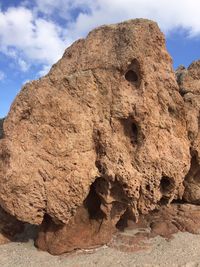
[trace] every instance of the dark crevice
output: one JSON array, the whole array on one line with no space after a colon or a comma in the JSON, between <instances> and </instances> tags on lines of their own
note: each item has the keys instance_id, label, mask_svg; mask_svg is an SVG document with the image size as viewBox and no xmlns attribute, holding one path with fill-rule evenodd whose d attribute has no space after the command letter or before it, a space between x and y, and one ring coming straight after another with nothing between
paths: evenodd
<instances>
[{"instance_id":1,"label":"dark crevice","mask_svg":"<svg viewBox=\"0 0 200 267\"><path fill-rule=\"evenodd\" d=\"M192 179L196 182L199 183L200 181L200 166L198 160L198 156L196 152L192 152L191 150L191 161L190 168L186 176L185 175L184 183L184 185L186 180L186 182Z\"/></svg>"},{"instance_id":2,"label":"dark crevice","mask_svg":"<svg viewBox=\"0 0 200 267\"><path fill-rule=\"evenodd\" d=\"M0 138L1 140L4 136L3 126L5 118L1 118L3 119L0 119Z\"/></svg>"},{"instance_id":3,"label":"dark crevice","mask_svg":"<svg viewBox=\"0 0 200 267\"><path fill-rule=\"evenodd\" d=\"M102 176L106 174L106 166L105 168L104 164L102 164L100 160L96 160L95 163L96 166L99 172Z\"/></svg>"},{"instance_id":4,"label":"dark crevice","mask_svg":"<svg viewBox=\"0 0 200 267\"><path fill-rule=\"evenodd\" d=\"M141 133L139 125L135 122L133 118L129 117L125 119L121 119L121 123L123 126L125 135L129 137L132 145L136 145L136 144L140 143L141 139Z\"/></svg>"},{"instance_id":5,"label":"dark crevice","mask_svg":"<svg viewBox=\"0 0 200 267\"><path fill-rule=\"evenodd\" d=\"M135 217L133 213L130 208L127 208L126 210L120 218L116 225L116 228L121 231L125 231L123 230L128 227L128 223L129 219L131 221L135 221Z\"/></svg>"},{"instance_id":6,"label":"dark crevice","mask_svg":"<svg viewBox=\"0 0 200 267\"><path fill-rule=\"evenodd\" d=\"M132 144L137 143L138 135L138 128L136 124L136 123L133 122L131 125L131 132Z\"/></svg>"},{"instance_id":7,"label":"dark crevice","mask_svg":"<svg viewBox=\"0 0 200 267\"><path fill-rule=\"evenodd\" d=\"M187 202L183 199L175 199L170 203L173 204L186 204Z\"/></svg>"},{"instance_id":8,"label":"dark crevice","mask_svg":"<svg viewBox=\"0 0 200 267\"><path fill-rule=\"evenodd\" d=\"M176 112L174 108L170 106L168 107L168 111L170 114L174 114Z\"/></svg>"},{"instance_id":9,"label":"dark crevice","mask_svg":"<svg viewBox=\"0 0 200 267\"><path fill-rule=\"evenodd\" d=\"M88 211L90 219L97 219L95 220L104 219L105 217L105 215L101 209L101 205L102 201L100 197L97 193L96 188L98 183L101 183L101 180L104 184L104 182L101 178L97 178L94 183L90 186L90 190L88 195L83 204L84 206Z\"/></svg>"},{"instance_id":10,"label":"dark crevice","mask_svg":"<svg viewBox=\"0 0 200 267\"><path fill-rule=\"evenodd\" d=\"M184 95L187 94L187 91L183 88L180 87L179 89L179 93L182 97L186 96Z\"/></svg>"},{"instance_id":11,"label":"dark crevice","mask_svg":"<svg viewBox=\"0 0 200 267\"><path fill-rule=\"evenodd\" d=\"M169 193L173 190L175 186L174 179L170 177L164 176L163 176L160 181L160 190L163 195L167 195Z\"/></svg>"},{"instance_id":12,"label":"dark crevice","mask_svg":"<svg viewBox=\"0 0 200 267\"><path fill-rule=\"evenodd\" d=\"M164 205L164 206L168 204L169 203L169 199L170 198L166 197L163 196L158 203L161 207L162 206Z\"/></svg>"}]
</instances>

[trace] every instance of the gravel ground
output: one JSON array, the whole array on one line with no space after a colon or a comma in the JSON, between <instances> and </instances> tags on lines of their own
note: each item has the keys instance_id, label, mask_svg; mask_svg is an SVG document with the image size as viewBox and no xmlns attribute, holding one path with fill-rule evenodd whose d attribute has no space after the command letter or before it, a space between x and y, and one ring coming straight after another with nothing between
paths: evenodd
<instances>
[{"instance_id":1,"label":"gravel ground","mask_svg":"<svg viewBox=\"0 0 200 267\"><path fill-rule=\"evenodd\" d=\"M35 248L32 241L9 243L0 247L0 266L5 267L48 267L91 267L95 266L110 267L126 266L127 267L140 267L144 266L148 267L167 266L172 267L176 266L183 267L195 267L200 266L200 236L187 233L178 233L172 240L168 241L160 237L156 237L150 241L150 249L134 253L122 252L105 246L95 250L81 251L71 254L67 254L60 256L53 256L45 252L39 251Z\"/></svg>"}]
</instances>

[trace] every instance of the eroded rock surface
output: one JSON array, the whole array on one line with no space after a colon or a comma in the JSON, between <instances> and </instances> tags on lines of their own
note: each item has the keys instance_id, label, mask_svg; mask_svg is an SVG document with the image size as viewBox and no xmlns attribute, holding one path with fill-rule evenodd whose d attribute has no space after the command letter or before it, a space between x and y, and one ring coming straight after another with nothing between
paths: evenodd
<instances>
[{"instance_id":1,"label":"eroded rock surface","mask_svg":"<svg viewBox=\"0 0 200 267\"><path fill-rule=\"evenodd\" d=\"M15 100L4 123L4 136L0 143L0 203L5 210L20 220L34 224L42 224L36 245L54 254L58 254L78 248L89 247L107 243L122 218L128 214L136 222L139 214L146 214L161 204L168 204L173 200L180 199L187 194L184 190L184 180L189 171L191 163L191 145L193 151L198 151L198 129L193 105L187 96L180 92L184 87L178 86L172 66L172 60L166 50L164 37L156 23L148 20L138 19L114 25L103 26L94 30L84 39L79 40L66 50L61 60L53 66L49 74L39 80L26 84ZM185 77L180 69L179 83L186 84ZM195 117L195 122L190 121L191 117ZM188 79L188 88L192 82Z\"/></svg>"},{"instance_id":2,"label":"eroded rock surface","mask_svg":"<svg viewBox=\"0 0 200 267\"><path fill-rule=\"evenodd\" d=\"M10 215L6 212L0 207L0 245L15 240L15 237L24 230L24 224L16 219L15 217ZM4 119L0 119L0 139L2 139L4 134L3 131L3 127Z\"/></svg>"},{"instance_id":3,"label":"eroded rock surface","mask_svg":"<svg viewBox=\"0 0 200 267\"><path fill-rule=\"evenodd\" d=\"M190 154L191 152L191 164L190 169L184 181L185 189L184 198L187 202L196 204L200 204L200 145L199 147L200 141L200 133L199 129L200 125L200 61L195 61L187 68L181 67L177 70L176 74L180 89L180 93L184 100L185 104L186 116L186 120L188 132L188 138L191 143Z\"/></svg>"}]
</instances>

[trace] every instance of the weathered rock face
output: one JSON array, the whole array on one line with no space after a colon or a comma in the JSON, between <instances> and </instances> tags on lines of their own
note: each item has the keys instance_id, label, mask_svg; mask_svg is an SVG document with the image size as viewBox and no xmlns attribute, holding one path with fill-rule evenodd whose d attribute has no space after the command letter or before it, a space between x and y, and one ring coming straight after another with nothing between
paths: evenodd
<instances>
[{"instance_id":1,"label":"weathered rock face","mask_svg":"<svg viewBox=\"0 0 200 267\"><path fill-rule=\"evenodd\" d=\"M185 104L186 116L186 120L188 132L188 137L191 143L191 166L189 171L185 179L184 184L185 186L184 199L188 202L196 204L200 204L200 145L199 147L200 141L200 133L199 129L200 125L200 61L195 61L187 69L182 67L177 70L176 74L178 78L178 81L180 89L180 93L183 97Z\"/></svg>"},{"instance_id":2,"label":"weathered rock face","mask_svg":"<svg viewBox=\"0 0 200 267\"><path fill-rule=\"evenodd\" d=\"M0 245L8 242L15 239L15 236L23 231L24 227L23 223L19 221L14 217L10 215L6 212L0 207ZM4 138L3 137L3 125L4 119L0 119L0 139Z\"/></svg>"},{"instance_id":3,"label":"weathered rock face","mask_svg":"<svg viewBox=\"0 0 200 267\"><path fill-rule=\"evenodd\" d=\"M41 248L48 250L55 255L75 248L86 247L106 243L110 236L108 232L115 232L115 226L124 214L129 213L136 221L139 214L147 213L161 203L168 203L175 199L181 199L184 191L183 181L189 170L191 158L184 104L172 67L172 61L166 50L164 37L155 22L140 19L98 28L91 32L86 39L79 40L66 50L61 60L53 66L49 74L40 80L29 83L22 89L13 104L4 124L4 137L1 141L0 192L0 203L4 209L21 220L34 224L43 224L36 244ZM86 225L84 236L78 235ZM94 236L98 231L98 239ZM88 240L84 243L81 239Z\"/></svg>"}]
</instances>

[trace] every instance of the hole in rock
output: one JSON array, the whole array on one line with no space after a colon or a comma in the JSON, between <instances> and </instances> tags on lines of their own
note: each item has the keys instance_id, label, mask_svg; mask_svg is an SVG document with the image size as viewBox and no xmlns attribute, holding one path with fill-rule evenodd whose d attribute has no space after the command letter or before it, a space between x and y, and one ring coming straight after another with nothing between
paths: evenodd
<instances>
[{"instance_id":1,"label":"hole in rock","mask_svg":"<svg viewBox=\"0 0 200 267\"><path fill-rule=\"evenodd\" d=\"M129 65L125 74L125 78L127 81L136 85L139 85L139 83L141 79L141 70L140 65L137 59L133 59L130 65Z\"/></svg>"},{"instance_id":2,"label":"hole in rock","mask_svg":"<svg viewBox=\"0 0 200 267\"><path fill-rule=\"evenodd\" d=\"M130 71L127 71L125 75L125 79L130 82L134 82L133 83L138 81L138 76L136 72L132 70L128 70Z\"/></svg>"},{"instance_id":3,"label":"hole in rock","mask_svg":"<svg viewBox=\"0 0 200 267\"><path fill-rule=\"evenodd\" d=\"M174 188L174 180L172 178L165 176L164 175L161 179L160 183L160 187L161 193L166 194L170 193Z\"/></svg>"},{"instance_id":4,"label":"hole in rock","mask_svg":"<svg viewBox=\"0 0 200 267\"><path fill-rule=\"evenodd\" d=\"M167 205L169 201L169 198L165 197L162 197L158 203L160 206Z\"/></svg>"},{"instance_id":5,"label":"hole in rock","mask_svg":"<svg viewBox=\"0 0 200 267\"><path fill-rule=\"evenodd\" d=\"M94 183L90 186L90 190L88 195L83 204L84 204L84 206L88 211L90 219L101 219L105 218L105 215L101 209L101 204L102 202L100 196L97 194L96 189L97 183L99 183L101 182L101 178L97 178Z\"/></svg>"},{"instance_id":6,"label":"hole in rock","mask_svg":"<svg viewBox=\"0 0 200 267\"><path fill-rule=\"evenodd\" d=\"M130 117L126 119L122 119L121 122L123 126L125 135L130 138L131 144L133 145L138 143L139 139L139 127L135 121Z\"/></svg>"},{"instance_id":7,"label":"hole in rock","mask_svg":"<svg viewBox=\"0 0 200 267\"><path fill-rule=\"evenodd\" d=\"M146 190L149 191L150 191L150 185L148 183L146 186Z\"/></svg>"},{"instance_id":8,"label":"hole in rock","mask_svg":"<svg viewBox=\"0 0 200 267\"><path fill-rule=\"evenodd\" d=\"M168 112L171 114L175 113L175 111L173 107L169 106L168 108Z\"/></svg>"},{"instance_id":9,"label":"hole in rock","mask_svg":"<svg viewBox=\"0 0 200 267\"><path fill-rule=\"evenodd\" d=\"M134 123L132 123L131 127L132 133L132 137L131 135L132 141L133 143L137 143L138 131L137 125Z\"/></svg>"}]
</instances>

